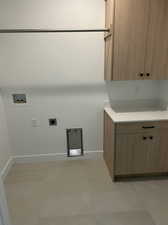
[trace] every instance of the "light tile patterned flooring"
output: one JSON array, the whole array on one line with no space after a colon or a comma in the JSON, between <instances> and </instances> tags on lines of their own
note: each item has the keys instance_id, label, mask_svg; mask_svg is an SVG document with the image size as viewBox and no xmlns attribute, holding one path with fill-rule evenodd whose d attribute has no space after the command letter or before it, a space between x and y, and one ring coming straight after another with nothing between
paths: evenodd
<instances>
[{"instance_id":1,"label":"light tile patterned flooring","mask_svg":"<svg viewBox=\"0 0 168 225\"><path fill-rule=\"evenodd\" d=\"M145 181L131 182L121 182L113 183L110 178L103 160L69 160L65 161L61 161L45 163L29 164L18 164L13 167L6 179L5 184L8 202L13 225L168 225L168 180Z\"/></svg>"}]
</instances>

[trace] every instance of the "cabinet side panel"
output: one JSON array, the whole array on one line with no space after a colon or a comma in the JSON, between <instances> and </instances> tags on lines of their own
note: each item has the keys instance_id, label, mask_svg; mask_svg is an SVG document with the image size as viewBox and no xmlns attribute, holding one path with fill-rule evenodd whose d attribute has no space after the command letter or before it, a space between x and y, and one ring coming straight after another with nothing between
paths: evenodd
<instances>
[{"instance_id":1,"label":"cabinet side panel","mask_svg":"<svg viewBox=\"0 0 168 225\"><path fill-rule=\"evenodd\" d=\"M113 54L112 49L113 43L112 36L109 36L109 37L105 39L105 55L104 70L104 79L108 81L111 80L112 80L112 70Z\"/></svg>"},{"instance_id":2,"label":"cabinet side panel","mask_svg":"<svg viewBox=\"0 0 168 225\"><path fill-rule=\"evenodd\" d=\"M105 54L104 67L104 79L107 80L112 80L112 72L113 56L113 31L114 17L114 0L106 0L105 2L106 6L106 10L105 15L106 15L105 22L105 27L111 30L110 33L112 33L112 35L107 38L105 38L105 51L104 56ZM105 33L105 37L107 34L109 33Z\"/></svg>"},{"instance_id":3,"label":"cabinet side panel","mask_svg":"<svg viewBox=\"0 0 168 225\"><path fill-rule=\"evenodd\" d=\"M106 9L105 14L105 26L106 28L110 28L111 25L113 25L114 13L114 0L105 0L105 11Z\"/></svg>"},{"instance_id":4,"label":"cabinet side panel","mask_svg":"<svg viewBox=\"0 0 168 225\"><path fill-rule=\"evenodd\" d=\"M111 177L114 181L114 165L115 147L115 125L111 119L105 111L104 114L104 159L105 161Z\"/></svg>"},{"instance_id":5,"label":"cabinet side panel","mask_svg":"<svg viewBox=\"0 0 168 225\"><path fill-rule=\"evenodd\" d=\"M162 128L160 132L160 166L161 172L168 172L168 128Z\"/></svg>"}]
</instances>

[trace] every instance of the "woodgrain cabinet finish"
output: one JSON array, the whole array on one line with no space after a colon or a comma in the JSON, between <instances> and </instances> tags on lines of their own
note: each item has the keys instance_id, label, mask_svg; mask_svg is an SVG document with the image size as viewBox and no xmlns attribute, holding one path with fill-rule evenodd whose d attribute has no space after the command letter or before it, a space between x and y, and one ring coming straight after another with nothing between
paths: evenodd
<instances>
[{"instance_id":1,"label":"woodgrain cabinet finish","mask_svg":"<svg viewBox=\"0 0 168 225\"><path fill-rule=\"evenodd\" d=\"M136 80L143 79L142 73L144 73L145 58L146 44L146 39L148 22L149 4L149 0L115 0L115 20L114 43L114 47L113 52L114 50L113 73L113 80Z\"/></svg>"},{"instance_id":2,"label":"woodgrain cabinet finish","mask_svg":"<svg viewBox=\"0 0 168 225\"><path fill-rule=\"evenodd\" d=\"M108 115L105 111L104 113L104 158L108 168L111 176L114 180L118 177L129 176L154 175L168 173L168 121L145 122L131 123L113 123L112 119Z\"/></svg>"},{"instance_id":3,"label":"woodgrain cabinet finish","mask_svg":"<svg viewBox=\"0 0 168 225\"><path fill-rule=\"evenodd\" d=\"M116 140L116 163L115 174L118 175L123 175L143 174L147 172L148 173L157 173L159 169L159 165L158 161L159 157L159 136L157 132L149 132L141 134L137 133L129 134L121 134L117 135Z\"/></svg>"},{"instance_id":4,"label":"woodgrain cabinet finish","mask_svg":"<svg viewBox=\"0 0 168 225\"><path fill-rule=\"evenodd\" d=\"M113 180L114 176L113 172L114 170L114 155L115 145L114 147L115 139L114 141L115 135L115 126L113 122L111 120L109 116L105 113L104 114L104 159L109 170L109 172Z\"/></svg>"},{"instance_id":5,"label":"woodgrain cabinet finish","mask_svg":"<svg viewBox=\"0 0 168 225\"><path fill-rule=\"evenodd\" d=\"M113 0L106 0L106 28L110 28L111 24L112 39L111 37L112 44L107 45L107 41L105 38L105 80L139 80L150 79L154 80L163 79L168 79L168 5L168 0Z\"/></svg>"},{"instance_id":6,"label":"woodgrain cabinet finish","mask_svg":"<svg viewBox=\"0 0 168 225\"><path fill-rule=\"evenodd\" d=\"M114 18L114 4L115 0L105 0L105 25L108 29L109 28L112 26L114 21L113 22Z\"/></svg>"},{"instance_id":7,"label":"woodgrain cabinet finish","mask_svg":"<svg viewBox=\"0 0 168 225\"><path fill-rule=\"evenodd\" d=\"M105 38L104 36L105 44L105 57L104 68L105 80L112 80L112 76L113 70L112 72L113 55L113 50L112 52L113 46L113 38L114 38L113 34L114 22L114 15L113 17L114 11L114 0L106 0L106 8L105 6L106 11L105 16L106 14L105 23L105 27L109 29L110 29L110 31L109 33L105 33Z\"/></svg>"},{"instance_id":8,"label":"woodgrain cabinet finish","mask_svg":"<svg viewBox=\"0 0 168 225\"><path fill-rule=\"evenodd\" d=\"M151 0L150 5L149 21L149 25L147 41L147 53L146 58L145 73L149 73L151 75L151 79L168 79L168 1L166 0Z\"/></svg>"},{"instance_id":9,"label":"woodgrain cabinet finish","mask_svg":"<svg viewBox=\"0 0 168 225\"><path fill-rule=\"evenodd\" d=\"M106 36L105 39L105 57L104 68L105 80L112 80L112 67L113 55L111 50L112 48L113 42L112 35L108 35L110 36Z\"/></svg>"},{"instance_id":10,"label":"woodgrain cabinet finish","mask_svg":"<svg viewBox=\"0 0 168 225\"><path fill-rule=\"evenodd\" d=\"M160 148L160 153L161 151L160 160L160 170L164 172L168 172L168 127L166 128L162 128L161 130L160 139L161 137Z\"/></svg>"}]
</instances>

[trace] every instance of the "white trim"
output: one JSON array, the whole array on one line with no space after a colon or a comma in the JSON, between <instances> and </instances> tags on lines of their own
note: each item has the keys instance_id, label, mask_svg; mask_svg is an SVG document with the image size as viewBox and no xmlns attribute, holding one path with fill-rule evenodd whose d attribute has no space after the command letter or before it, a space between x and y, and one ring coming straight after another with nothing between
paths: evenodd
<instances>
[{"instance_id":1,"label":"white trim","mask_svg":"<svg viewBox=\"0 0 168 225\"><path fill-rule=\"evenodd\" d=\"M4 181L10 170L14 163L14 161L13 157L10 157L6 163L3 169L2 170L0 175L2 179L2 181Z\"/></svg>"},{"instance_id":2,"label":"white trim","mask_svg":"<svg viewBox=\"0 0 168 225\"><path fill-rule=\"evenodd\" d=\"M91 159L101 159L102 157L103 151L85 151L84 156L71 157L67 157L67 154L65 153L57 153L41 154L23 155L17 155L9 158L5 165L0 174L0 176L2 179L2 181L4 181L10 170L15 163L28 163L45 162L49 161L66 160L75 160L82 159L80 160Z\"/></svg>"},{"instance_id":3,"label":"white trim","mask_svg":"<svg viewBox=\"0 0 168 225\"><path fill-rule=\"evenodd\" d=\"M0 213L0 225L4 225L2 223L2 217Z\"/></svg>"},{"instance_id":4,"label":"white trim","mask_svg":"<svg viewBox=\"0 0 168 225\"><path fill-rule=\"evenodd\" d=\"M28 163L45 162L50 161L63 160L67 160L88 159L98 159L102 158L102 155L103 151L85 151L84 156L74 157L67 157L67 154L65 153L58 153L42 154L24 155L19 155L13 156L14 162L17 163Z\"/></svg>"},{"instance_id":5,"label":"white trim","mask_svg":"<svg viewBox=\"0 0 168 225\"><path fill-rule=\"evenodd\" d=\"M8 207L7 203L6 196L4 188L4 181L10 170L14 163L14 161L13 157L10 157L6 163L0 174L0 211L1 221L2 225L11 225L10 216L9 217Z\"/></svg>"},{"instance_id":6,"label":"white trim","mask_svg":"<svg viewBox=\"0 0 168 225\"><path fill-rule=\"evenodd\" d=\"M9 215L7 203L6 197L4 189L3 181L1 177L0 178L0 209L1 221L2 225L11 225L10 217Z\"/></svg>"}]
</instances>

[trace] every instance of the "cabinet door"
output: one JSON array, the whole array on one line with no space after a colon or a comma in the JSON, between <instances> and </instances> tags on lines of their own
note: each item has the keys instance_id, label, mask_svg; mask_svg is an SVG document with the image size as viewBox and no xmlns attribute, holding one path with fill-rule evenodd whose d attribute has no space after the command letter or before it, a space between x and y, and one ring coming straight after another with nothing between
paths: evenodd
<instances>
[{"instance_id":1,"label":"cabinet door","mask_svg":"<svg viewBox=\"0 0 168 225\"><path fill-rule=\"evenodd\" d=\"M160 168L161 172L168 172L168 128L163 129L163 127L160 134L161 135L160 140Z\"/></svg>"},{"instance_id":2,"label":"cabinet door","mask_svg":"<svg viewBox=\"0 0 168 225\"><path fill-rule=\"evenodd\" d=\"M114 39L114 53L113 76L113 80L133 80L144 79L139 74L144 73L146 48L147 36L147 30L149 18L149 0L115 0L115 16Z\"/></svg>"},{"instance_id":3,"label":"cabinet door","mask_svg":"<svg viewBox=\"0 0 168 225\"><path fill-rule=\"evenodd\" d=\"M146 64L145 72L150 74L149 79L168 79L168 1L166 0L150 0L150 12L149 29L147 45L147 49Z\"/></svg>"},{"instance_id":4,"label":"cabinet door","mask_svg":"<svg viewBox=\"0 0 168 225\"><path fill-rule=\"evenodd\" d=\"M126 175L137 174L154 173L158 172L159 166L159 136L156 131L155 133L133 134L121 134L117 135L116 146L116 155L115 174L118 175Z\"/></svg>"}]
</instances>

